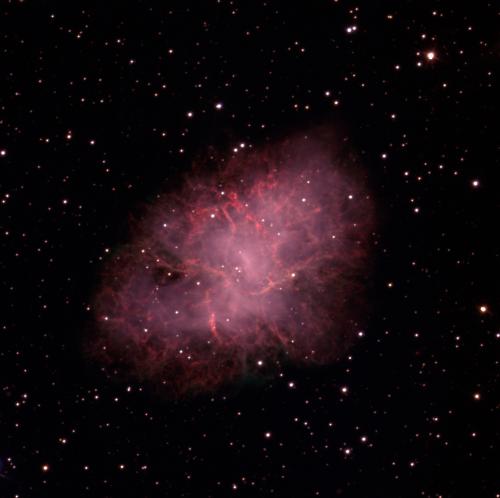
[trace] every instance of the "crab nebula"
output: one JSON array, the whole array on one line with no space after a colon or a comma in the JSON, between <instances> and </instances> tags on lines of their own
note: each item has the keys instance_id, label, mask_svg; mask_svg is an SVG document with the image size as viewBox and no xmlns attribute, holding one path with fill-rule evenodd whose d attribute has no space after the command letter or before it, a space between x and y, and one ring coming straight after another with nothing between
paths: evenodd
<instances>
[{"instance_id":1,"label":"crab nebula","mask_svg":"<svg viewBox=\"0 0 500 498\"><path fill-rule=\"evenodd\" d=\"M354 340L364 317L364 292L368 278L370 240L373 229L373 206L362 172L353 156L333 145L332 139L300 135L257 149L247 147L215 161L216 166L196 165L188 174L180 187L156 199L132 227L129 242L113 250L104 265L102 277L94 302L97 330L90 343L92 352L105 366L165 387L176 393L211 390L245 377L278 372L284 362L323 364L336 360Z\"/></svg>"}]
</instances>

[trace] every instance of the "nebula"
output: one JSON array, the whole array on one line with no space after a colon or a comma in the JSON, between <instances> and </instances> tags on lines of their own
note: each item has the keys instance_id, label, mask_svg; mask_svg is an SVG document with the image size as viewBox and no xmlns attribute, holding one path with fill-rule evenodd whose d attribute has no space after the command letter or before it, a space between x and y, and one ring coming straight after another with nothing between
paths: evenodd
<instances>
[{"instance_id":1,"label":"nebula","mask_svg":"<svg viewBox=\"0 0 500 498\"><path fill-rule=\"evenodd\" d=\"M102 278L93 303L97 327L91 341L92 354L108 368L112 367L137 378L161 385L176 393L212 390L250 375L273 375L285 361L300 365L328 363L338 358L352 342L364 317L364 293L368 279L371 234L373 230L374 209L362 170L352 155L333 145L332 137L300 135L258 148L240 148L227 158L217 158L194 166L179 188L161 195L149 205L139 222L132 224L129 242L111 251L103 268Z\"/></svg>"}]
</instances>

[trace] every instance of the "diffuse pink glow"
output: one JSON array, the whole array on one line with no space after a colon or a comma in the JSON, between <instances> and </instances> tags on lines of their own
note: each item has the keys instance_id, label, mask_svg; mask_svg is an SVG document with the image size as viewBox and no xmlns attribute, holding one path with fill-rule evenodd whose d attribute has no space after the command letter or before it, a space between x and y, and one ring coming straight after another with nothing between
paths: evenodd
<instances>
[{"instance_id":1,"label":"diffuse pink glow","mask_svg":"<svg viewBox=\"0 0 500 498\"><path fill-rule=\"evenodd\" d=\"M99 329L98 340L93 341L93 352L109 365L121 365L133 375L166 385L176 392L210 389L270 365L285 357L291 361L323 363L334 360L343 351L357 331L357 320L362 318L362 293L365 276L369 237L372 230L372 203L350 160L336 157L325 143L302 136L256 151L240 153L232 157L213 173L192 173L181 189L154 204L133 234L130 243L114 253L104 272L102 286L96 295L95 306Z\"/></svg>"}]
</instances>

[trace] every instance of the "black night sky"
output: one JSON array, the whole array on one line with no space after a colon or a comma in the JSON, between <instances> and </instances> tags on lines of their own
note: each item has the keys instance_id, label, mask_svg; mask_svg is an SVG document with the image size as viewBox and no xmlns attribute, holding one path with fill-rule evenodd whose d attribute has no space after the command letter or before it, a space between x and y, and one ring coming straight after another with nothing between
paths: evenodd
<instances>
[{"instance_id":1,"label":"black night sky","mask_svg":"<svg viewBox=\"0 0 500 498\"><path fill-rule=\"evenodd\" d=\"M5 0L0 7L0 218L2 311L0 321L0 498L77 497L361 497L500 497L498 438L499 253L495 240L498 227L498 72L500 52L499 5L491 2L327 0L301 1L156 0L84 1ZM374 201L375 227L369 238L370 269L362 286L366 305L359 309L360 335L336 360L319 366L283 361L261 380L249 376L208 391L177 396L167 394L152 380L102 365L86 353L89 339L99 335L92 307L108 260L130 240L130 228L160 196L178 192L186 172L213 152L228 157L245 153L240 144L255 150L321 126L356 156Z\"/></svg>"}]
</instances>

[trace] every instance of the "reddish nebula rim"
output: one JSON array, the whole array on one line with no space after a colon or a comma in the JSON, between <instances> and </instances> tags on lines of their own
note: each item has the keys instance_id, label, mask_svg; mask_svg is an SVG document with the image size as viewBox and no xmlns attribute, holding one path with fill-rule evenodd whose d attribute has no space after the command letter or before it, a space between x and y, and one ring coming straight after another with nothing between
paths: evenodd
<instances>
[{"instance_id":1,"label":"reddish nebula rim","mask_svg":"<svg viewBox=\"0 0 500 498\"><path fill-rule=\"evenodd\" d=\"M259 149L243 148L208 172L204 166L193 168L180 189L158 198L132 228L129 242L111 252L104 266L101 283L95 294L94 305L96 330L89 341L88 350L103 366L144 381L149 381L178 393L212 390L250 375L278 371L282 362L325 364L336 360L353 341L364 318L364 298L373 225L373 203L356 161L351 156L332 147L333 141L301 135Z\"/></svg>"}]
</instances>

